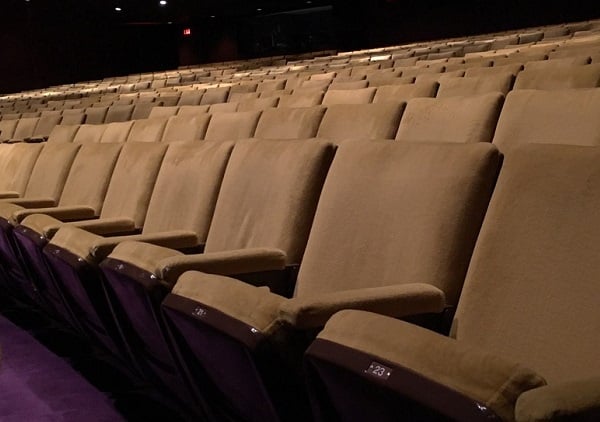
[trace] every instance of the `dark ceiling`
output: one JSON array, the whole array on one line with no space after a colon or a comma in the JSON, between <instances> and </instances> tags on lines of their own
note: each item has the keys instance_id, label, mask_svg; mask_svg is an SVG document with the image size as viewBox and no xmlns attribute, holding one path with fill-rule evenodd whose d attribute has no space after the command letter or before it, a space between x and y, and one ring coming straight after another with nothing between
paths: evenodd
<instances>
[{"instance_id":1,"label":"dark ceiling","mask_svg":"<svg viewBox=\"0 0 600 422\"><path fill-rule=\"evenodd\" d=\"M74 15L87 20L92 20L130 24L191 23L207 19L243 17L251 17L320 7L333 3L329 0L165 0L167 4L161 5L159 0L69 0L3 0L3 10L0 14L0 22L19 22L36 17L42 16L59 22L64 19L72 19Z\"/></svg>"}]
</instances>

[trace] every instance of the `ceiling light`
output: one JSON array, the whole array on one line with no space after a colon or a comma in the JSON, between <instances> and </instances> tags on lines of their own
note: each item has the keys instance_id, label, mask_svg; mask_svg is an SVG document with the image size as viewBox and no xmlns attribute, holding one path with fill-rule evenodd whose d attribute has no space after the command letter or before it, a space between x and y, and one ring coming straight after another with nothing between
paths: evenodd
<instances>
[{"instance_id":1,"label":"ceiling light","mask_svg":"<svg viewBox=\"0 0 600 422\"><path fill-rule=\"evenodd\" d=\"M118 12L122 11L122 8L120 7L115 7L115 9L114 10Z\"/></svg>"},{"instance_id":2,"label":"ceiling light","mask_svg":"<svg viewBox=\"0 0 600 422\"><path fill-rule=\"evenodd\" d=\"M260 12L261 10L262 12L262 8L257 8L256 11Z\"/></svg>"},{"instance_id":3,"label":"ceiling light","mask_svg":"<svg viewBox=\"0 0 600 422\"><path fill-rule=\"evenodd\" d=\"M163 6L167 5L167 1L165 0L160 0L159 3L162 7Z\"/></svg>"}]
</instances>

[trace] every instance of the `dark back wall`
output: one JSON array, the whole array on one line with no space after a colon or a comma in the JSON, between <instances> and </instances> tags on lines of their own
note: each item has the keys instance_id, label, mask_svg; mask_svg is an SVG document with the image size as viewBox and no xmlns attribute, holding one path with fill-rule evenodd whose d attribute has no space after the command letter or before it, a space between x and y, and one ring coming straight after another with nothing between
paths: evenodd
<instances>
[{"instance_id":1,"label":"dark back wall","mask_svg":"<svg viewBox=\"0 0 600 422\"><path fill-rule=\"evenodd\" d=\"M4 0L6 7L0 15L0 94L60 84L139 72L172 69L179 65L334 48L346 50L454 36L459 36L554 23L600 18L600 2L536 0L465 0L458 2L445 2L430 0L332 0L327 7L299 13L269 13L265 11L252 15L219 16L215 19L205 16L187 16L184 23L137 22L133 24L95 13L70 1L32 0L28 3L21 0ZM183 27L192 27L192 37L182 37Z\"/></svg>"}]
</instances>

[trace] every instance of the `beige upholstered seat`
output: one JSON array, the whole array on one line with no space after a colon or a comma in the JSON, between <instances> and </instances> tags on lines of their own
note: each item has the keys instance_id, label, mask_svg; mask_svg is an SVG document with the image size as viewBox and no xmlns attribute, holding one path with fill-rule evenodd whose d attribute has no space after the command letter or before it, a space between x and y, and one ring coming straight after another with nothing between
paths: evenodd
<instances>
[{"instance_id":1,"label":"beige upholstered seat","mask_svg":"<svg viewBox=\"0 0 600 422\"><path fill-rule=\"evenodd\" d=\"M600 84L600 64L590 64L592 65L579 66L575 65L571 66L565 66L542 69L525 70L519 73L515 82L514 89L542 89L546 90L557 89L588 88L598 87Z\"/></svg>"},{"instance_id":2,"label":"beige upholstered seat","mask_svg":"<svg viewBox=\"0 0 600 422\"><path fill-rule=\"evenodd\" d=\"M73 125L61 124L55 126L50 133L47 140L48 143L72 143L77 133L80 128L80 125Z\"/></svg>"},{"instance_id":3,"label":"beige upholstered seat","mask_svg":"<svg viewBox=\"0 0 600 422\"><path fill-rule=\"evenodd\" d=\"M200 105L207 105L226 102L229 94L229 87L221 87L217 88L211 88L206 90L202 97L200 101Z\"/></svg>"},{"instance_id":4,"label":"beige upholstered seat","mask_svg":"<svg viewBox=\"0 0 600 422\"><path fill-rule=\"evenodd\" d=\"M322 101L322 105L327 106L335 104L366 104L371 103L376 92L376 88L366 88L342 90L336 89L330 87L325 94Z\"/></svg>"},{"instance_id":5,"label":"beige upholstered seat","mask_svg":"<svg viewBox=\"0 0 600 422\"><path fill-rule=\"evenodd\" d=\"M113 169L121 149L121 144L99 143L92 143L82 145L71 167L56 207L28 209L21 206L10 206L7 212L2 205L2 215L14 223L19 223L29 215L39 213L51 214L64 219L75 219L92 218L99 215Z\"/></svg>"},{"instance_id":6,"label":"beige upholstered seat","mask_svg":"<svg viewBox=\"0 0 600 422\"><path fill-rule=\"evenodd\" d=\"M176 114L178 116L195 116L205 114L207 113L212 105L199 105L195 106L180 106ZM221 103L216 103L219 104L223 104Z\"/></svg>"},{"instance_id":7,"label":"beige upholstered seat","mask_svg":"<svg viewBox=\"0 0 600 422\"><path fill-rule=\"evenodd\" d=\"M197 359L221 391L226 393L234 406L253 396L261 405L246 409L235 408L248 420L273 420L273 402L284 420L301 392L283 394L285 405L280 407L276 397L265 395L264 379L239 368L254 367L264 348L275 351L268 362L274 371L294 377L288 365L275 356L286 356L287 363L296 360L302 343L286 342L288 329L309 330L321 327L336 310L347 308L366 309L398 317L427 312L439 312L447 305L456 304L470 257L494 184L500 160L497 150L490 144L453 145L371 142L367 143L345 143L339 147L322 191L292 300L227 277L192 271L183 274L163 303L166 317L175 328L176 338L193 350L194 366ZM205 339L221 345L224 355L236 351L229 368L238 368L236 377L226 368L221 379L210 368L222 359L202 352L190 342L198 332L206 332L207 326L212 327ZM192 305L204 311L201 319L185 317L187 308ZM229 325L219 323L219 315L224 315ZM233 382L246 387L233 390ZM229 338L226 346L220 338Z\"/></svg>"},{"instance_id":8,"label":"beige upholstered seat","mask_svg":"<svg viewBox=\"0 0 600 422\"><path fill-rule=\"evenodd\" d=\"M108 125L97 124L99 125L89 124L82 124L77 131L73 139L73 143L87 144L88 143L99 143L102 136Z\"/></svg>"},{"instance_id":9,"label":"beige upholstered seat","mask_svg":"<svg viewBox=\"0 0 600 422\"><path fill-rule=\"evenodd\" d=\"M462 143L477 142L491 142L504 98L501 93L490 93L476 96L440 98L416 98L409 100L398 129L395 140L417 142L458 142Z\"/></svg>"},{"instance_id":10,"label":"beige upholstered seat","mask_svg":"<svg viewBox=\"0 0 600 422\"><path fill-rule=\"evenodd\" d=\"M516 76L523 68L523 65L520 63L515 63L513 64L508 64L499 66L487 67L472 67L468 68L465 72L465 77L478 76L488 76L496 74L505 74L509 73Z\"/></svg>"},{"instance_id":11,"label":"beige upholstered seat","mask_svg":"<svg viewBox=\"0 0 600 422\"><path fill-rule=\"evenodd\" d=\"M425 82L410 84L387 85L379 86L373 99L373 103L384 102L405 102L412 98L421 97L435 97L438 87L438 82L428 81L430 82Z\"/></svg>"},{"instance_id":12,"label":"beige upholstered seat","mask_svg":"<svg viewBox=\"0 0 600 422\"><path fill-rule=\"evenodd\" d=\"M211 116L208 112L194 116L172 116L168 119L161 141L167 143L183 141L193 141L205 139L204 138Z\"/></svg>"},{"instance_id":13,"label":"beige upholstered seat","mask_svg":"<svg viewBox=\"0 0 600 422\"><path fill-rule=\"evenodd\" d=\"M159 118L136 120L133 124L127 138L127 142L157 142L161 141L168 119L163 117L164 118Z\"/></svg>"},{"instance_id":14,"label":"beige upholstered seat","mask_svg":"<svg viewBox=\"0 0 600 422\"><path fill-rule=\"evenodd\" d=\"M122 122L130 120L133 112L134 106L132 105L113 105L108 108L104 122L105 123Z\"/></svg>"},{"instance_id":15,"label":"beige upholstered seat","mask_svg":"<svg viewBox=\"0 0 600 422\"><path fill-rule=\"evenodd\" d=\"M3 118L0 122L0 142L5 142L11 139L14 133L14 131L18 122L18 119L5 119Z\"/></svg>"},{"instance_id":16,"label":"beige upholstered seat","mask_svg":"<svg viewBox=\"0 0 600 422\"><path fill-rule=\"evenodd\" d=\"M512 86L514 79L513 74L496 74L498 75L479 76L458 78L446 78L439 81L439 87L436 96L438 98L442 98L454 96L467 96L478 95L493 92L498 92L504 95L508 93Z\"/></svg>"},{"instance_id":17,"label":"beige upholstered seat","mask_svg":"<svg viewBox=\"0 0 600 422\"><path fill-rule=\"evenodd\" d=\"M393 103L382 103L373 104L339 104L328 107L318 129L317 137L334 141L357 140L394 139L405 105L403 102Z\"/></svg>"},{"instance_id":18,"label":"beige upholstered seat","mask_svg":"<svg viewBox=\"0 0 600 422\"><path fill-rule=\"evenodd\" d=\"M105 123L106 116L108 111L108 107L88 107L85 111L85 124L92 124L96 125ZM63 114L64 117L64 111Z\"/></svg>"},{"instance_id":19,"label":"beige upholstered seat","mask_svg":"<svg viewBox=\"0 0 600 422\"><path fill-rule=\"evenodd\" d=\"M299 139L312 138L316 136L319 125L325 112L325 108L318 106L313 107L281 108L264 110L257 125L254 137L265 139Z\"/></svg>"},{"instance_id":20,"label":"beige upholstered seat","mask_svg":"<svg viewBox=\"0 0 600 422\"><path fill-rule=\"evenodd\" d=\"M499 119L493 142L503 151L523 143L551 143L581 145L598 145L600 141L600 120L596 118L596 111L600 106L600 89L582 89L547 91L537 90L514 90L508 94Z\"/></svg>"},{"instance_id":21,"label":"beige upholstered seat","mask_svg":"<svg viewBox=\"0 0 600 422\"><path fill-rule=\"evenodd\" d=\"M172 106L168 107L162 106L155 106L157 107L153 107L149 114L148 118L161 117L168 117L173 116L177 114L179 110L179 106Z\"/></svg>"},{"instance_id":22,"label":"beige upholstered seat","mask_svg":"<svg viewBox=\"0 0 600 422\"><path fill-rule=\"evenodd\" d=\"M279 99L278 107L310 107L320 105L324 96L324 91L320 90L308 89L295 89L291 95L283 96Z\"/></svg>"},{"instance_id":23,"label":"beige upholstered seat","mask_svg":"<svg viewBox=\"0 0 600 422\"><path fill-rule=\"evenodd\" d=\"M100 143L122 143L126 142L135 121L128 120L130 121L116 122L105 124L105 128L100 139Z\"/></svg>"},{"instance_id":24,"label":"beige upholstered seat","mask_svg":"<svg viewBox=\"0 0 600 422\"><path fill-rule=\"evenodd\" d=\"M471 420L496 417L506 421L577 420L595 419L599 409L600 363L596 358L599 341L597 326L600 289L598 285L598 215L600 184L599 174L600 152L598 148L558 145L524 145L507 154L474 252L449 338L444 337L407 323L361 312L347 311L333 317L310 350L310 358L324 372L332 364L346 371L357 373L366 369L357 362L384 362L388 401L380 390L378 399L369 404L378 409L388 406L390 417L379 419L385 422L402 410L395 404L405 403L392 393L404 395L454 419ZM329 384L331 392L352 402L342 385L334 382ZM364 387L379 385L374 376L358 382ZM410 377L411 382L397 383L395 378ZM344 359L337 358L344 351Z\"/></svg>"},{"instance_id":25,"label":"beige upholstered seat","mask_svg":"<svg viewBox=\"0 0 600 422\"><path fill-rule=\"evenodd\" d=\"M0 157L0 198L17 198L23 195L38 157L43 148L43 144L32 144L18 143L11 145L2 145L2 153Z\"/></svg>"},{"instance_id":26,"label":"beige upholstered seat","mask_svg":"<svg viewBox=\"0 0 600 422\"><path fill-rule=\"evenodd\" d=\"M245 112L231 112L213 113L208 126L205 136L205 140L216 141L229 141L253 137L261 112L259 111L247 111Z\"/></svg>"},{"instance_id":27,"label":"beige upholstered seat","mask_svg":"<svg viewBox=\"0 0 600 422\"><path fill-rule=\"evenodd\" d=\"M16 126L13 133L11 137L8 141L11 142L21 142L27 139L32 137L36 126L37 126L39 119L38 117L30 117L28 118L20 118L17 122Z\"/></svg>"}]
</instances>

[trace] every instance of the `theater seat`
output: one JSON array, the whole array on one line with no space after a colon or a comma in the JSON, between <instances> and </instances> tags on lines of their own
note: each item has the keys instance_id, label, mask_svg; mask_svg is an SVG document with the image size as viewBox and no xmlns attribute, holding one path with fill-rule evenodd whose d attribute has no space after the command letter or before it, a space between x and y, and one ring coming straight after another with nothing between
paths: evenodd
<instances>
[{"instance_id":1,"label":"theater seat","mask_svg":"<svg viewBox=\"0 0 600 422\"><path fill-rule=\"evenodd\" d=\"M403 112L405 107L405 103L382 103L373 104L337 104L328 107L318 129L317 137L334 141L361 140L393 139L397 130Z\"/></svg>"},{"instance_id":2,"label":"theater seat","mask_svg":"<svg viewBox=\"0 0 600 422\"><path fill-rule=\"evenodd\" d=\"M491 142L501 109L504 98L501 93L491 93L481 95L465 97L431 98L416 98L409 100L398 129L395 139L400 141L423 142L458 142L462 143L477 142Z\"/></svg>"},{"instance_id":3,"label":"theater seat","mask_svg":"<svg viewBox=\"0 0 600 422\"><path fill-rule=\"evenodd\" d=\"M205 136L205 140L216 141L231 141L241 139L251 138L254 134L261 112L262 111L246 111L244 112L219 112L211 113L211 118Z\"/></svg>"},{"instance_id":4,"label":"theater seat","mask_svg":"<svg viewBox=\"0 0 600 422\"><path fill-rule=\"evenodd\" d=\"M264 110L257 125L254 137L262 139L303 139L315 137L321 121L325 112L325 108L318 106L312 107L280 108Z\"/></svg>"},{"instance_id":5,"label":"theater seat","mask_svg":"<svg viewBox=\"0 0 600 422\"><path fill-rule=\"evenodd\" d=\"M376 88L368 88L352 89L348 90L344 89L335 89L331 88L326 91L322 101L322 105L327 106L335 104L366 104L371 103L376 92Z\"/></svg>"},{"instance_id":6,"label":"theater seat","mask_svg":"<svg viewBox=\"0 0 600 422\"><path fill-rule=\"evenodd\" d=\"M600 89L575 89L571 90L544 91L540 90L515 90L509 93L499 118L493 141L502 151L507 151L511 148L524 143L552 143L582 145L598 145L600 141L600 122L596 117L596 111L600 105Z\"/></svg>"},{"instance_id":7,"label":"theater seat","mask_svg":"<svg viewBox=\"0 0 600 422\"><path fill-rule=\"evenodd\" d=\"M169 117L162 137L161 142L169 143L182 141L183 142L200 140L204 139L205 134L211 117L211 115L207 113L203 113L195 116L173 116Z\"/></svg>"},{"instance_id":8,"label":"theater seat","mask_svg":"<svg viewBox=\"0 0 600 422\"><path fill-rule=\"evenodd\" d=\"M515 77L511 74L498 74L496 75L468 77L444 78L439 81L439 87L436 96L438 98L442 98L454 96L470 96L496 92L506 95L512 87Z\"/></svg>"},{"instance_id":9,"label":"theater seat","mask_svg":"<svg viewBox=\"0 0 600 422\"><path fill-rule=\"evenodd\" d=\"M447 144L418 144L386 142L353 143L340 144L323 189L298 276L293 298L289 299L225 276L192 271L183 274L163 303L164 315L191 382L198 386L218 391L233 408L236 417L249 421L280 420L307 420L302 383L297 377L302 353L312 332L325 324L330 315L343 308L366 309L398 317L417 314L442 312L445 307L456 304L472 250L494 185L500 157L496 149L490 144L455 145Z\"/></svg>"},{"instance_id":10,"label":"theater seat","mask_svg":"<svg viewBox=\"0 0 600 422\"><path fill-rule=\"evenodd\" d=\"M580 66L576 65L570 66L559 66L550 68L525 70L518 74L515 82L514 89L536 89L547 90L562 89L585 88L592 88L600 86L600 64L589 64L591 65Z\"/></svg>"},{"instance_id":11,"label":"theater seat","mask_svg":"<svg viewBox=\"0 0 600 422\"><path fill-rule=\"evenodd\" d=\"M374 417L379 421L395 421L403 415L424 415L414 403L427 408L425 415L440 414L455 420L504 420L508 421L595 420L600 416L598 342L598 302L600 298L598 280L598 236L597 211L600 204L599 151L597 147L554 145L524 145L507 155L475 249L449 338L405 322L358 311L345 311L333 316L308 351L306 359L319 420L347 421Z\"/></svg>"}]
</instances>

